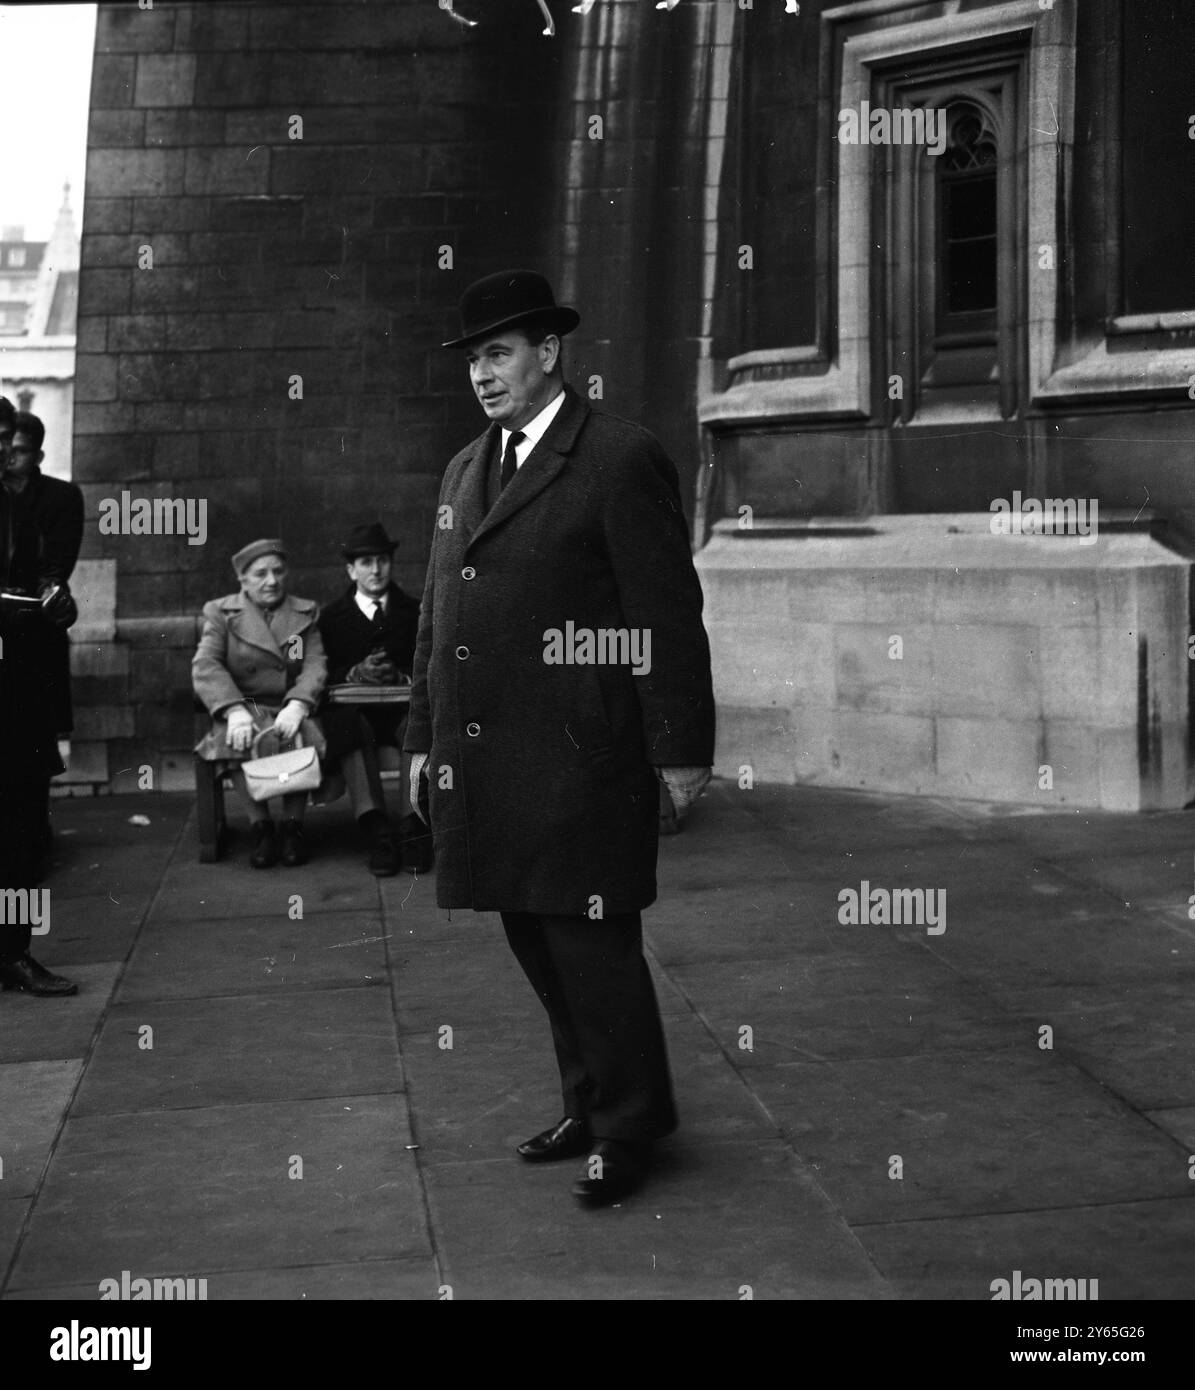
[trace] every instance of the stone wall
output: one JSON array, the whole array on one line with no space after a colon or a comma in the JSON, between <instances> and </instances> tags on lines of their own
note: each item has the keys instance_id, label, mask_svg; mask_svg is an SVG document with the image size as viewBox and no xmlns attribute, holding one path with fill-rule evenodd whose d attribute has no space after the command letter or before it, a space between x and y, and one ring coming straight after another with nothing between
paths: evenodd
<instances>
[{"instance_id":1,"label":"stone wall","mask_svg":"<svg viewBox=\"0 0 1195 1390\"><path fill-rule=\"evenodd\" d=\"M457 356L440 350L466 283L506 264L539 266L576 298L584 323L568 343L566 366L579 386L600 374L603 406L653 427L676 458L689 496L698 466L694 402L707 208L702 114L704 34L713 0L661 15L639 0L606 0L584 19L557 4L557 36L544 39L534 3L477 8L479 27L456 26L431 0L344 0L340 3L100 5L82 243L73 475L88 499L84 558L115 560L116 639L129 653L102 659L127 674L126 702L87 717L107 743L117 789L143 765L182 769L197 726L190 700L189 663L199 606L234 586L226 557L252 536L280 533L292 548L295 592L329 598L342 583L336 543L351 525L377 515L399 541L396 578L420 593L439 481L447 459L485 425ZM126 493L206 502L205 544L170 535L101 535L96 524L100 503ZM600 161L587 119L604 116ZM568 187L584 190L582 203L566 207ZM669 202L665 223L655 196L662 188ZM302 400L291 399L293 377L302 377Z\"/></svg>"}]
</instances>

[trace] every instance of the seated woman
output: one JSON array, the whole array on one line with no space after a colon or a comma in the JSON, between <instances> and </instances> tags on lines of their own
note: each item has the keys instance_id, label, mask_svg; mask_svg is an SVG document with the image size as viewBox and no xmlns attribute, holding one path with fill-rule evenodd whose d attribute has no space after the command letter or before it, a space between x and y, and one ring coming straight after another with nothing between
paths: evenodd
<instances>
[{"instance_id":1,"label":"seated woman","mask_svg":"<svg viewBox=\"0 0 1195 1390\"><path fill-rule=\"evenodd\" d=\"M194 751L209 760L247 759L256 734L269 728L285 743L301 731L304 744L324 755L327 749L318 723L308 717L320 698L326 680L326 660L318 626L319 604L288 595L288 555L280 539L258 539L231 557L242 590L204 605L202 633L192 666L194 692L213 716L214 726ZM267 804L254 802L241 780L236 784L247 806L253 837L250 861L254 868L266 868L280 860L289 867L304 864L308 858L302 824L306 792L282 796L281 846Z\"/></svg>"}]
</instances>

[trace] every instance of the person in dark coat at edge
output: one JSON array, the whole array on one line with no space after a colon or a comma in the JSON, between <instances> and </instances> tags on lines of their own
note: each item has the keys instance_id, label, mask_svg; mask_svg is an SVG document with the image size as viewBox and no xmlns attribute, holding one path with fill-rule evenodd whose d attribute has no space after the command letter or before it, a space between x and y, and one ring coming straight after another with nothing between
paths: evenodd
<instances>
[{"instance_id":1,"label":"person in dark coat at edge","mask_svg":"<svg viewBox=\"0 0 1195 1390\"><path fill-rule=\"evenodd\" d=\"M42 668L55 732L59 738L67 738L74 728L70 681L70 648L67 629L78 615L69 586L81 546L84 521L84 504L81 490L76 484L41 473L45 428L39 417L24 411L13 412L10 404L12 436L2 471L3 486L11 500L16 526L32 528L37 543L18 557L9 574L10 585L46 600L45 614L50 621L27 625L24 634L30 645L30 655ZM49 778L43 780L35 813L39 829L39 857L50 849Z\"/></svg>"},{"instance_id":2,"label":"person in dark coat at edge","mask_svg":"<svg viewBox=\"0 0 1195 1390\"><path fill-rule=\"evenodd\" d=\"M510 945L548 1014L562 1086L564 1118L517 1148L530 1163L588 1155L572 1194L589 1206L614 1202L639 1185L650 1166L653 1144L678 1125L663 1030L642 943L641 911L655 901L660 779L682 814L710 779L715 727L709 649L675 468L650 432L592 408L563 382L560 339L580 322L536 272L515 270L487 277L468 288L460 303L460 336L443 345L465 351L471 383L491 426L451 460L444 476L422 604L405 749L413 754L410 793L413 810L426 769L437 866L437 904L499 912Z\"/></svg>"},{"instance_id":3,"label":"person in dark coat at edge","mask_svg":"<svg viewBox=\"0 0 1195 1390\"><path fill-rule=\"evenodd\" d=\"M406 594L390 577L396 545L379 522L356 527L341 548L351 586L343 595L321 609L319 623L328 664L328 686L340 684L391 685L409 683L419 617L419 601ZM393 876L401 866L415 873L430 870L432 859L431 839L418 816L403 815L396 844L386 811L378 755L379 746L401 747L407 712L406 706L324 704L320 712L330 762L339 761L357 820L370 842L369 870L377 876Z\"/></svg>"},{"instance_id":4,"label":"person in dark coat at edge","mask_svg":"<svg viewBox=\"0 0 1195 1390\"><path fill-rule=\"evenodd\" d=\"M43 997L76 995L77 984L44 968L30 953L34 913L29 909L38 880L37 861L41 847L43 794L50 777L64 770L57 747L54 713L47 677L38 656L36 634L47 621L45 605L20 607L0 597L0 909L0 989L22 991ZM0 592L18 589L11 579L36 563L39 540L27 517L18 515L7 489L0 487ZM0 469L7 460L12 441L12 406L0 397Z\"/></svg>"}]
</instances>

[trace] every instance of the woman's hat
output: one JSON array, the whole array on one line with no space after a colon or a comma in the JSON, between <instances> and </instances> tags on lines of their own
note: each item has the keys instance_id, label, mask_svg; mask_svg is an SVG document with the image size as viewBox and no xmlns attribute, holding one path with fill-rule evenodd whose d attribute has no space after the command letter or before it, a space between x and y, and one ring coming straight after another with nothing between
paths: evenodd
<instances>
[{"instance_id":1,"label":"woman's hat","mask_svg":"<svg viewBox=\"0 0 1195 1390\"><path fill-rule=\"evenodd\" d=\"M254 561L264 555L277 554L286 562L289 558L288 553L280 539L260 539L250 543L234 554L232 558L232 565L239 578Z\"/></svg>"},{"instance_id":2,"label":"woman's hat","mask_svg":"<svg viewBox=\"0 0 1195 1390\"><path fill-rule=\"evenodd\" d=\"M355 527L342 546L342 555L347 562L365 555L392 554L399 544L390 538L382 525L378 521L371 524Z\"/></svg>"},{"instance_id":3,"label":"woman's hat","mask_svg":"<svg viewBox=\"0 0 1195 1390\"><path fill-rule=\"evenodd\" d=\"M563 336L577 327L580 321L578 312L570 306L556 304L552 290L545 276L531 270L507 270L483 278L468 287L462 296L459 307L461 336L441 344L446 348L457 348L482 335L533 317L544 317L557 335Z\"/></svg>"}]
</instances>

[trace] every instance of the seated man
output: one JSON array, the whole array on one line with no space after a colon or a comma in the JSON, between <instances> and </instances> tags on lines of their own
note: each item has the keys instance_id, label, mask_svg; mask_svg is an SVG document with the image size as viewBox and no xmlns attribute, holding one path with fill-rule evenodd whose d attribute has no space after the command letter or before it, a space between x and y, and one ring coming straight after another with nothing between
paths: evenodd
<instances>
[{"instance_id":1,"label":"seated man","mask_svg":"<svg viewBox=\"0 0 1195 1390\"><path fill-rule=\"evenodd\" d=\"M413 660L420 605L391 581L392 556L396 546L379 522L356 528L341 550L351 584L346 594L322 609L319 625L328 660L328 686L349 683L380 685L408 683ZM370 842L369 870L378 876L394 875L400 866L412 872L429 870L432 860L430 833L414 814L403 816L400 826L401 849L396 845L385 809L377 750L382 744L400 748L406 720L406 704L362 706L328 705L320 712L330 761L339 759L354 811Z\"/></svg>"}]
</instances>

